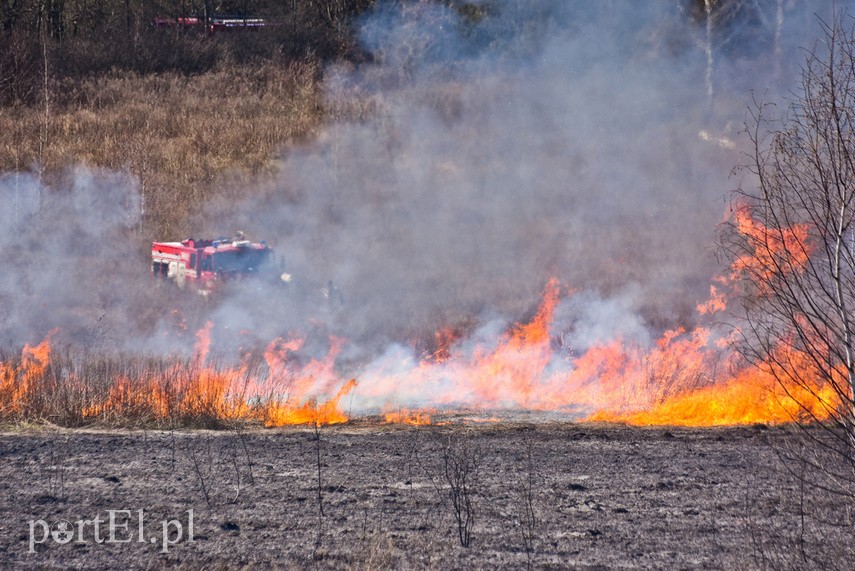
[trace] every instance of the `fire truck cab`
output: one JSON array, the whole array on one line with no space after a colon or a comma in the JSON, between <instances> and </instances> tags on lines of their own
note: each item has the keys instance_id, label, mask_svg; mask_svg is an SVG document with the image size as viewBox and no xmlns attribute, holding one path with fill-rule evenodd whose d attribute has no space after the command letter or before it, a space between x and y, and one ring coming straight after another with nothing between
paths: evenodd
<instances>
[{"instance_id":1,"label":"fire truck cab","mask_svg":"<svg viewBox=\"0 0 855 571\"><path fill-rule=\"evenodd\" d=\"M211 240L186 239L180 242L153 242L151 253L152 260L151 271L155 277L172 280L181 287L192 287L205 295L216 287L217 282L255 274L272 264L272 249L263 241L255 243L245 239L239 232L234 239L222 238Z\"/></svg>"}]
</instances>

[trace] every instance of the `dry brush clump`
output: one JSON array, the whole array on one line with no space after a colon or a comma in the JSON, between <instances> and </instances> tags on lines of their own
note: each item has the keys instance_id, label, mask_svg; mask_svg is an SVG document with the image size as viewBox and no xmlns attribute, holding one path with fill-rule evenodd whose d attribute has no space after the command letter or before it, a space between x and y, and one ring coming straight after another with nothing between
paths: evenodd
<instances>
[{"instance_id":1,"label":"dry brush clump","mask_svg":"<svg viewBox=\"0 0 855 571\"><path fill-rule=\"evenodd\" d=\"M834 443L822 426L799 427L789 426L767 442L778 456L778 462L761 468L745 483L744 518L739 527L750 548L744 555L741 566L768 570L849 569L855 552L851 540L855 525L851 499L854 491L852 466L833 451ZM757 484L754 480L761 472L774 473L778 483L774 489Z\"/></svg>"}]
</instances>

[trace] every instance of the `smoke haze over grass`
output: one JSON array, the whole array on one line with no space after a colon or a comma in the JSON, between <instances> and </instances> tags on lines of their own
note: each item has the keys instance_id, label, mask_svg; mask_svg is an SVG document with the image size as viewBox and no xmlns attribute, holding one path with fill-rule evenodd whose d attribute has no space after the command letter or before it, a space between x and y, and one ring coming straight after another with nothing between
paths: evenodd
<instances>
[{"instance_id":1,"label":"smoke haze over grass","mask_svg":"<svg viewBox=\"0 0 855 571\"><path fill-rule=\"evenodd\" d=\"M236 181L224 200L213 204L199 195L189 224L214 236L240 229L274 244L295 280L289 290L265 285L233 288L204 303L185 293L152 289L147 273L147 244L134 232L144 205L134 176L79 169L48 184L28 175L4 175L0 180L4 272L0 278L0 341L10 346L33 340L59 326L69 341L93 340L125 348L174 349L174 324L186 319L190 329L211 318L220 343L238 345L300 330L341 335L352 341L344 356L359 360L385 352L389 344L425 339L443 325L468 330L496 320L506 323L531 316L547 279L556 276L569 291L584 292L567 315L568 326L596 340L614 330L644 340L673 325L690 324L718 268L711 251L716 226L724 214L731 167L739 161L739 128L753 90L773 96L789 79L800 58L796 46L811 44L818 23L809 14L829 12L827 5L787 5L782 28L775 30L776 2L762 2L717 22L712 39L714 98L706 92L705 26L692 2L519 2L507 0L465 12L426 3L380 5L360 21L360 39L372 62L328 67L323 81L330 107L356 102L373 111L358 121L332 123L306 144L284 150L274 180ZM332 303L320 291L331 284L341 293ZM156 236L159 241L186 236Z\"/></svg>"}]
</instances>

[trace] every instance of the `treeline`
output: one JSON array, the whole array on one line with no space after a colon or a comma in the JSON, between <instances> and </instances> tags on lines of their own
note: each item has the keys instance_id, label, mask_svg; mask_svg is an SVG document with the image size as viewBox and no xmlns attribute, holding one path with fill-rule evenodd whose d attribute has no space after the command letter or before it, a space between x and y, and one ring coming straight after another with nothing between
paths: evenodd
<instances>
[{"instance_id":1,"label":"treeline","mask_svg":"<svg viewBox=\"0 0 855 571\"><path fill-rule=\"evenodd\" d=\"M35 103L45 93L46 79L55 82L70 78L89 77L109 71L127 71L143 74L170 72L197 74L213 70L223 62L239 65L268 62L289 63L296 61L322 63L336 58L361 59L369 56L362 52L354 32L358 17L382 0L146 0L0 0L0 105ZM712 19L713 42L721 49L747 55L776 43L775 26L798 9L774 0L675 0L675 13L682 14L681 31L668 41L685 44L704 42L705 20ZM480 29L480 46L502 46L506 41L525 39L523 30L537 30L544 21L554 16L555 4L532 5L526 0L394 0L402 4L438 3L460 12L463 21L473 23L505 11L504 22ZM212 34L204 33L204 26L155 27L155 18L197 17L203 20L217 15L263 18L269 26ZM611 0L596 3L576 2L580 14L597 13L606 17L636 8Z\"/></svg>"},{"instance_id":2,"label":"treeline","mask_svg":"<svg viewBox=\"0 0 855 571\"><path fill-rule=\"evenodd\" d=\"M352 31L353 19L373 5L375 0L294 0L279 2L252 0L219 1L209 0L171 1L153 0L0 0L0 105L36 102L42 93L46 76L55 82L63 79L90 76L112 70L130 71L142 74L172 71L189 74L207 72L223 62L239 64L277 60L284 62L311 59L320 62L339 57L360 57ZM196 16L204 19L216 15L264 18L269 25L261 28L206 35L202 26L191 28L153 26L156 17Z\"/></svg>"}]
</instances>

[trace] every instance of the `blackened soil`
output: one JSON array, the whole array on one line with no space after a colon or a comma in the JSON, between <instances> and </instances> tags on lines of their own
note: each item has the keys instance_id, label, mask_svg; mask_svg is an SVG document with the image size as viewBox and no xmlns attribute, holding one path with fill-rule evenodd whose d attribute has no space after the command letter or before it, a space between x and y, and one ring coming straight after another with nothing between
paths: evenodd
<instances>
[{"instance_id":1,"label":"blackened soil","mask_svg":"<svg viewBox=\"0 0 855 571\"><path fill-rule=\"evenodd\" d=\"M761 565L756 550L758 534L788 527L795 517L792 486L784 476L773 447L786 430L761 427L714 429L637 428L576 424L401 427L364 423L309 429L230 431L150 431L116 432L32 430L0 433L0 568L342 568L570 568L743 568ZM472 515L468 547L462 546L452 498L455 466L464 468ZM63 545L48 536L39 519L57 531L61 521L67 521L74 537ZM183 526L181 540L163 550L164 520L171 540L177 540L177 525ZM109 510L115 510L114 542L109 540ZM188 512L193 509L193 542L188 541ZM100 518L98 544L92 520ZM460 494L464 524L467 498Z\"/></svg>"}]
</instances>

